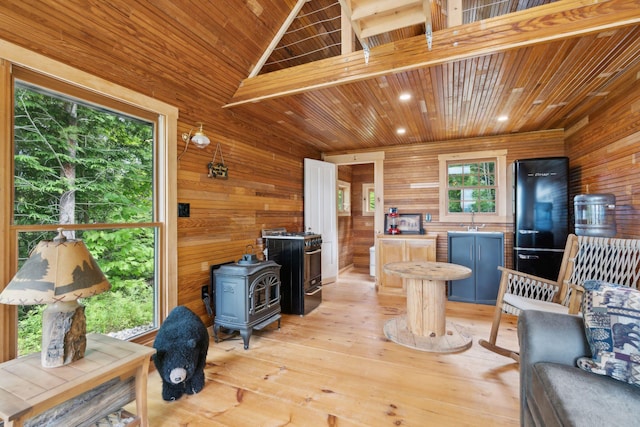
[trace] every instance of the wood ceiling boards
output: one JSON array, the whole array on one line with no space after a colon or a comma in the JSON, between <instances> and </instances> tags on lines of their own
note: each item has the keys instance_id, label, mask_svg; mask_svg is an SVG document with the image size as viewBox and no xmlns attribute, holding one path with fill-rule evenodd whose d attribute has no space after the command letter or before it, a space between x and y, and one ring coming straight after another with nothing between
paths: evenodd
<instances>
[{"instance_id":1,"label":"wood ceiling boards","mask_svg":"<svg viewBox=\"0 0 640 427\"><path fill-rule=\"evenodd\" d=\"M613 94L637 83L640 66L640 0L465 0L461 0L463 25L446 27L448 1L432 0L433 50L427 50L424 24L412 25L367 38L371 48L370 62L366 65L357 39L354 53L341 55L341 8L338 0L230 0L226 2L170 1L157 2L91 1L91 13L56 1L16 2L0 5L0 37L96 75L180 106L180 120L186 126L201 120L213 134L218 130L225 138L261 142L277 138L283 150L335 152L350 149L375 149L383 146L436 141L570 127ZM277 35L281 36L256 77L248 78ZM287 28L281 29L296 6L301 8ZM405 90L414 96L407 102L400 102L397 95ZM498 115L509 115L507 122L497 122ZM396 134L397 127L407 128L405 135ZM203 102L192 103L194 95Z\"/></svg>"},{"instance_id":2,"label":"wood ceiling boards","mask_svg":"<svg viewBox=\"0 0 640 427\"><path fill-rule=\"evenodd\" d=\"M571 124L604 98L616 85L633 84L640 62L639 0L614 0L596 3L564 0L529 10L435 32L433 50L426 49L423 35L372 48L369 63L365 63L361 52L326 59L246 79L227 106L239 114L270 125L271 129L298 136L322 151L333 151L501 134L506 133L562 128ZM404 91L412 93L413 98L404 104L397 96ZM398 126L408 130L403 136L396 133ZM496 121L502 114L510 119L503 122Z\"/></svg>"}]
</instances>

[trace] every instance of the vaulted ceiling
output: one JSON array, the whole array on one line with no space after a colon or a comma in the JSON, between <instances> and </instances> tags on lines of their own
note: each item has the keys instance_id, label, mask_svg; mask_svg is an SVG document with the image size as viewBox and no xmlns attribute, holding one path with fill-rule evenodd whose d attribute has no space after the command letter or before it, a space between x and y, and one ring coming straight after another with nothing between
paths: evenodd
<instances>
[{"instance_id":1,"label":"vaulted ceiling","mask_svg":"<svg viewBox=\"0 0 640 427\"><path fill-rule=\"evenodd\" d=\"M368 37L356 37L351 53L345 53L339 35L346 22L340 18L342 0L317 0L306 2L281 38L256 76L245 79L227 106L237 114L265 124L273 131L294 134L326 152L419 142L437 141L509 133L564 128L574 125L613 91L636 82L640 71L640 37L638 1L586 5L570 0L551 2L537 0L505 1L460 0L462 12L453 26L448 26L447 5L440 2L370 0L352 1L350 13L356 15L358 5L379 11L391 4L416 4L430 3L429 16L422 15L426 23L415 23ZM404 102L398 98L404 92L412 97ZM431 47L427 38L430 25L432 30ZM362 45L369 46L368 59L362 49ZM365 34L364 26L355 32Z\"/></svg>"},{"instance_id":2,"label":"vaulted ceiling","mask_svg":"<svg viewBox=\"0 0 640 427\"><path fill-rule=\"evenodd\" d=\"M0 3L0 38L180 107L181 128L201 120L212 135L220 134L229 140L278 140L307 152L306 144L323 153L577 126L611 95L637 83L640 75L640 0L233 0L210 2L191 0L130 1L125 0L73 2L14 0ZM412 97L404 102L398 97L405 92Z\"/></svg>"}]
</instances>

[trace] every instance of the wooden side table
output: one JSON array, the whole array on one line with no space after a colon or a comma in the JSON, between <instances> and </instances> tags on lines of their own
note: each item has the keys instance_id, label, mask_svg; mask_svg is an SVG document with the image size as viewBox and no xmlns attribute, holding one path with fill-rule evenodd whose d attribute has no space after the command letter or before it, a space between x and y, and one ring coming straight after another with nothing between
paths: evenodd
<instances>
[{"instance_id":1,"label":"wooden side table","mask_svg":"<svg viewBox=\"0 0 640 427\"><path fill-rule=\"evenodd\" d=\"M15 427L24 425L25 421L113 380L133 378L135 382L136 420L142 427L148 426L147 411L147 382L150 357L156 352L153 348L98 334L88 334L87 339L87 346L84 358L70 364L55 368L43 368L40 361L40 353L35 353L0 364L0 417L4 422L5 427ZM106 415L99 412L107 409L90 402L80 410L74 410L74 416ZM127 403L131 400L125 392L123 398ZM76 421L72 423L67 420L67 425L76 425Z\"/></svg>"},{"instance_id":2,"label":"wooden side table","mask_svg":"<svg viewBox=\"0 0 640 427\"><path fill-rule=\"evenodd\" d=\"M384 265L384 271L402 277L405 281L407 296L407 315L392 319L385 324L384 331L387 338L399 344L425 351L442 352L455 352L470 348L472 341L472 337L457 325L446 323L446 281L467 278L472 274L471 269L456 264L422 261L424 262L403 262L391 263Z\"/></svg>"}]
</instances>

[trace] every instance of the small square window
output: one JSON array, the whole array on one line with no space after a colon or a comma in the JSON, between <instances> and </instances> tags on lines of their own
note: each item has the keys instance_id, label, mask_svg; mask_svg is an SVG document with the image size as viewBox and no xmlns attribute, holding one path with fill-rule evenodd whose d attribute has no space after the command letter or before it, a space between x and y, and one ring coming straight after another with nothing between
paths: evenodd
<instances>
[{"instance_id":1,"label":"small square window","mask_svg":"<svg viewBox=\"0 0 640 427\"><path fill-rule=\"evenodd\" d=\"M440 182L445 184L440 186L440 220L445 222L464 221L474 213L482 214L482 222L505 222L509 219L507 210L508 202L506 156L506 150L460 153L439 155L440 173Z\"/></svg>"}]
</instances>

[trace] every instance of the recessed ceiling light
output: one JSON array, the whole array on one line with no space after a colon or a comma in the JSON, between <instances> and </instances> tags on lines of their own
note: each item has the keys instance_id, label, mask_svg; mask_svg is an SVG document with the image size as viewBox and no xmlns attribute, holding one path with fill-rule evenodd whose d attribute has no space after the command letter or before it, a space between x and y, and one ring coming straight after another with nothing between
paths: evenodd
<instances>
[{"instance_id":1,"label":"recessed ceiling light","mask_svg":"<svg viewBox=\"0 0 640 427\"><path fill-rule=\"evenodd\" d=\"M399 95L399 100L403 101L407 101L407 100L411 99L411 94L409 93L403 93Z\"/></svg>"},{"instance_id":2,"label":"recessed ceiling light","mask_svg":"<svg viewBox=\"0 0 640 427\"><path fill-rule=\"evenodd\" d=\"M508 116L504 115L500 116L496 119L500 122L504 122L508 120L509 118Z\"/></svg>"},{"instance_id":3,"label":"recessed ceiling light","mask_svg":"<svg viewBox=\"0 0 640 427\"><path fill-rule=\"evenodd\" d=\"M406 133L406 129L404 128L398 128L396 132L398 133L396 134L402 135Z\"/></svg>"}]
</instances>

